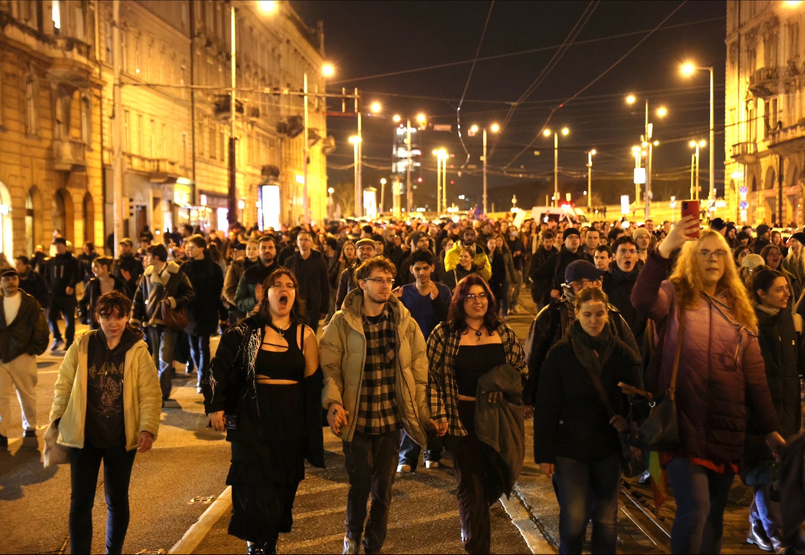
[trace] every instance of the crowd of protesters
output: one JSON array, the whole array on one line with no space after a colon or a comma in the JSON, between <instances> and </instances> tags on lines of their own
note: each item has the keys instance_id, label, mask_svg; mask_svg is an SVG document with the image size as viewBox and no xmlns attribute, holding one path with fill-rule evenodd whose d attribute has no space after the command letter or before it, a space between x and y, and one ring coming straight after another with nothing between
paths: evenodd
<instances>
[{"instance_id":1,"label":"crowd of protesters","mask_svg":"<svg viewBox=\"0 0 805 555\"><path fill-rule=\"evenodd\" d=\"M503 494L510 494L525 459L524 420L534 417L534 460L552 481L560 508L560 553L581 553L588 521L592 523L592 553L615 553L624 437L629 431L635 391L676 398L679 438L675 448L658 453L678 503L671 537L673 553L719 552L726 502L735 474L754 490L747 541L769 551L798 543L798 535L783 532L774 509L776 459L788 438L800 431L805 267L805 232L785 238L765 225L741 228L717 218L703 224L690 217L675 223L594 222L588 225L526 219L519 227L506 220L333 222L260 231L234 224L227 234L187 226L155 235L146 227L135 242L122 238L115 261L86 243L77 257L64 237L55 235L50 258L41 247L0 267L3 317L0 326L0 447L8 446L10 397L15 388L22 408L24 437L36 437L36 357L46 350L65 351L49 421L61 446L71 448L72 482L70 536L73 553L89 551L93 488L103 460L110 517L107 523L107 553L120 553L128 524L128 489L135 452L147 452L157 437L160 407L171 407L171 380L177 368L193 374L213 429L226 432L231 445L233 513L228 533L247 541L249 554L275 553L280 535L291 531L294 498L306 464L324 466L322 410L330 430L342 440L350 487L346 503L344 553L380 553L387 533L395 474L416 472L422 456L424 468L453 468L463 542L468 553L488 553L492 546L489 508ZM519 301L524 286L538 307L527 338L521 343L506 320L523 309ZM76 336L75 314L91 331ZM209 343L213 335L222 336L213 357Z\"/></svg>"}]
</instances>

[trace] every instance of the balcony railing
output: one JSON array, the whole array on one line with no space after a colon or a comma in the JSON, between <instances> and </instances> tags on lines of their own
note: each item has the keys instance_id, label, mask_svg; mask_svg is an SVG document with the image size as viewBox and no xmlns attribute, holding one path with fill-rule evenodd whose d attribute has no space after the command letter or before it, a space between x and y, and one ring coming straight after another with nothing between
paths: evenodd
<instances>
[{"instance_id":1,"label":"balcony railing","mask_svg":"<svg viewBox=\"0 0 805 555\"><path fill-rule=\"evenodd\" d=\"M769 131L767 139L770 146L800 138L805 138L805 123L800 123L787 127L774 129Z\"/></svg>"},{"instance_id":2,"label":"balcony railing","mask_svg":"<svg viewBox=\"0 0 805 555\"><path fill-rule=\"evenodd\" d=\"M86 146L81 140L73 139L54 139L52 145L54 164L54 169L62 171L80 171L86 169Z\"/></svg>"},{"instance_id":3,"label":"balcony railing","mask_svg":"<svg viewBox=\"0 0 805 555\"><path fill-rule=\"evenodd\" d=\"M754 161L757 155L757 144L754 142L743 142L732 145L732 158L745 163Z\"/></svg>"},{"instance_id":4,"label":"balcony railing","mask_svg":"<svg viewBox=\"0 0 805 555\"><path fill-rule=\"evenodd\" d=\"M129 153L124 153L125 165L124 170L143 173L148 175L150 181L159 183L163 183L171 179L184 176L186 172L178 162L162 158L157 159Z\"/></svg>"},{"instance_id":5,"label":"balcony railing","mask_svg":"<svg viewBox=\"0 0 805 555\"><path fill-rule=\"evenodd\" d=\"M768 68L761 68L757 70L749 76L749 84L748 89L754 96L762 98L767 98L777 93L779 88L779 72L777 67L770 67Z\"/></svg>"}]
</instances>

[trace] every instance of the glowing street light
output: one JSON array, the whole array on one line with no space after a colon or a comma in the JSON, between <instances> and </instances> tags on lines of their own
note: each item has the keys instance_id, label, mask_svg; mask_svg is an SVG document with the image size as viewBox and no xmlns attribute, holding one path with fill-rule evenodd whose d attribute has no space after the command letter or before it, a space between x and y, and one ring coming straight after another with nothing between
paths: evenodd
<instances>
[{"instance_id":1,"label":"glowing street light","mask_svg":"<svg viewBox=\"0 0 805 555\"><path fill-rule=\"evenodd\" d=\"M561 132L563 136L567 136L569 133L569 129L566 127L562 129Z\"/></svg>"},{"instance_id":2,"label":"glowing street light","mask_svg":"<svg viewBox=\"0 0 805 555\"><path fill-rule=\"evenodd\" d=\"M681 67L681 73L686 76L692 76L697 71L709 71L710 77L710 127L709 140L711 145L714 144L714 67L697 67L693 62L686 62ZM713 204L716 196L714 176L714 149L711 148L709 154L709 193L708 198Z\"/></svg>"},{"instance_id":3,"label":"glowing street light","mask_svg":"<svg viewBox=\"0 0 805 555\"><path fill-rule=\"evenodd\" d=\"M659 107L656 112L656 115L661 118L666 116L668 112L666 107Z\"/></svg>"},{"instance_id":4,"label":"glowing street light","mask_svg":"<svg viewBox=\"0 0 805 555\"><path fill-rule=\"evenodd\" d=\"M479 125L472 125L470 129L470 130L473 134L477 133L479 129L478 126Z\"/></svg>"},{"instance_id":5,"label":"glowing street light","mask_svg":"<svg viewBox=\"0 0 805 555\"><path fill-rule=\"evenodd\" d=\"M401 117L399 114L395 114L392 119L395 123L399 123L401 121Z\"/></svg>"},{"instance_id":6,"label":"glowing street light","mask_svg":"<svg viewBox=\"0 0 805 555\"><path fill-rule=\"evenodd\" d=\"M500 127L499 124L495 123L493 123L490 128L490 131L494 133L498 133L500 131Z\"/></svg>"},{"instance_id":7,"label":"glowing street light","mask_svg":"<svg viewBox=\"0 0 805 555\"><path fill-rule=\"evenodd\" d=\"M329 63L325 63L322 67L321 71L323 76L326 77L331 77L335 74L335 69L333 65Z\"/></svg>"},{"instance_id":8,"label":"glowing street light","mask_svg":"<svg viewBox=\"0 0 805 555\"><path fill-rule=\"evenodd\" d=\"M257 2L259 10L265 15L269 15L273 14L277 11L279 6L279 2L270 0L261 0Z\"/></svg>"},{"instance_id":9,"label":"glowing street light","mask_svg":"<svg viewBox=\"0 0 805 555\"><path fill-rule=\"evenodd\" d=\"M631 94L627 96L626 100L627 104L634 104L636 101L636 96Z\"/></svg>"},{"instance_id":10,"label":"glowing street light","mask_svg":"<svg viewBox=\"0 0 805 555\"><path fill-rule=\"evenodd\" d=\"M382 105L378 102L373 102L370 107L371 112L375 114L381 113L382 109Z\"/></svg>"},{"instance_id":11,"label":"glowing street light","mask_svg":"<svg viewBox=\"0 0 805 555\"><path fill-rule=\"evenodd\" d=\"M421 113L417 115L416 120L419 124L419 125L423 125L426 123L426 119L427 119L424 113Z\"/></svg>"}]
</instances>

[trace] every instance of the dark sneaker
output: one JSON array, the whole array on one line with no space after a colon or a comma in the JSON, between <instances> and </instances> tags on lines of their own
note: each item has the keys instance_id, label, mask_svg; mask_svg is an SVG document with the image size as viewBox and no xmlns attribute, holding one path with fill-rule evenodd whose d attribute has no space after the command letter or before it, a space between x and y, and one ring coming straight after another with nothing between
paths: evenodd
<instances>
[{"instance_id":1,"label":"dark sneaker","mask_svg":"<svg viewBox=\"0 0 805 555\"><path fill-rule=\"evenodd\" d=\"M54 340L51 347L50 346L50 351L54 351L58 350L61 345L63 344L63 340L60 338L56 338L58 339L54 339Z\"/></svg>"},{"instance_id":2,"label":"dark sneaker","mask_svg":"<svg viewBox=\"0 0 805 555\"><path fill-rule=\"evenodd\" d=\"M25 430L24 434L24 438L35 438L37 437L36 432L35 430Z\"/></svg>"},{"instance_id":3,"label":"dark sneaker","mask_svg":"<svg viewBox=\"0 0 805 555\"><path fill-rule=\"evenodd\" d=\"M64 349L66 352L72 346L73 342L74 341L70 341L66 343Z\"/></svg>"},{"instance_id":4,"label":"dark sneaker","mask_svg":"<svg viewBox=\"0 0 805 555\"><path fill-rule=\"evenodd\" d=\"M0 449L7 449L8 447L8 439L6 436L0 435Z\"/></svg>"}]
</instances>

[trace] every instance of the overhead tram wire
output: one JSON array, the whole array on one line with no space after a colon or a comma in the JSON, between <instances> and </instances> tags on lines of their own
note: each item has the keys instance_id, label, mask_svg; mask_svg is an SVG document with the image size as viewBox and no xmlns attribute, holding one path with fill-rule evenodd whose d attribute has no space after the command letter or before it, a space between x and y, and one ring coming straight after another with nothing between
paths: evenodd
<instances>
[{"instance_id":1,"label":"overhead tram wire","mask_svg":"<svg viewBox=\"0 0 805 555\"><path fill-rule=\"evenodd\" d=\"M490 4L489 9L481 36L469 74L460 100L456 110L457 130L458 137L466 155L466 159L462 166L462 168L467 165L470 159L470 154L466 147L461 130L461 109L480 53L491 16L495 2L494 0Z\"/></svg>"},{"instance_id":2,"label":"overhead tram wire","mask_svg":"<svg viewBox=\"0 0 805 555\"><path fill-rule=\"evenodd\" d=\"M500 125L500 128L503 132L519 105L529 97L544 80L558 63L573 43L575 39L589 20L601 0L591 0L571 30L566 37L563 43L546 65L545 65L536 78L526 90L515 102L509 109L504 119ZM487 155L487 161L494 153L499 140L495 140L490 151Z\"/></svg>"},{"instance_id":3,"label":"overhead tram wire","mask_svg":"<svg viewBox=\"0 0 805 555\"><path fill-rule=\"evenodd\" d=\"M677 7L656 26L615 62L586 85L565 101L552 109L547 119L534 137L527 146L506 164L505 168L507 168L518 158L524 153L531 148L551 120L554 113L565 106L584 92L601 79L630 55L635 50L658 30L686 4L688 0L683 0Z\"/></svg>"},{"instance_id":4,"label":"overhead tram wire","mask_svg":"<svg viewBox=\"0 0 805 555\"><path fill-rule=\"evenodd\" d=\"M464 61L451 62L391 72L335 81L331 84L338 85L348 83L396 76L419 72L458 66L472 63L474 60L462 60ZM553 46L541 47L508 53L481 57L477 61L482 62L547 51L559 48L561 46ZM645 34L653 31L648 29L589 39L575 42L575 46L577 46ZM724 20L725 16L716 17L671 25L662 29L666 30Z\"/></svg>"}]
</instances>

